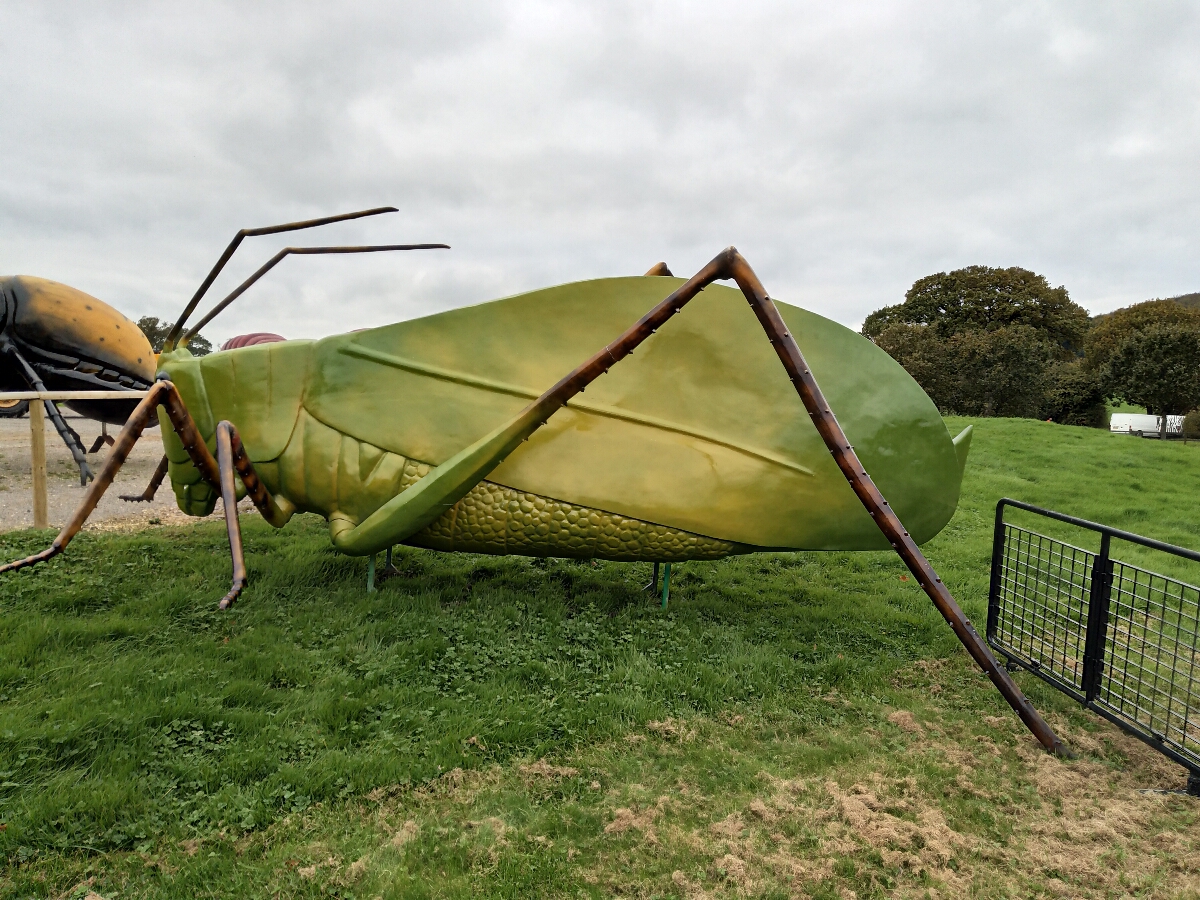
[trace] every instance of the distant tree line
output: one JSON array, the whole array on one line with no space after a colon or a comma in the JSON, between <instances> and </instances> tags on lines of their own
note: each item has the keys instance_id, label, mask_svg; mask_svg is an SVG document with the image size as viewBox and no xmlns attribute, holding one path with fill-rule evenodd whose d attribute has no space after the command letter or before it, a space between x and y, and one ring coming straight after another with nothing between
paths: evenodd
<instances>
[{"instance_id":1,"label":"distant tree line","mask_svg":"<svg viewBox=\"0 0 1200 900\"><path fill-rule=\"evenodd\" d=\"M1052 288L1044 277L1024 269L974 266L922 278L913 284L903 303L874 311L865 321L861 332L899 361L946 414L1040 418L1066 424L1107 427L1107 399L1145 406L1151 415L1185 414L1200 406L1200 294L1145 302L1094 318L1071 300L1065 287Z\"/></svg>"},{"instance_id":2,"label":"distant tree line","mask_svg":"<svg viewBox=\"0 0 1200 900\"><path fill-rule=\"evenodd\" d=\"M161 353L167 336L171 329L173 323L150 316L146 316L139 319L137 324L150 342L155 353ZM201 335L197 334L189 341L188 348L193 356L202 356L212 352L212 344Z\"/></svg>"}]
</instances>

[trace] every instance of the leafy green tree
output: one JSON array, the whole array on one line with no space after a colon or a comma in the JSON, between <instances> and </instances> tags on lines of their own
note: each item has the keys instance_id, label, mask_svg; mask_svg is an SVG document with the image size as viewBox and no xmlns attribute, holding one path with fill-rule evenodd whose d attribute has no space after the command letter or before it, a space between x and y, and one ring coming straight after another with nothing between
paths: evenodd
<instances>
[{"instance_id":1,"label":"leafy green tree","mask_svg":"<svg viewBox=\"0 0 1200 900\"><path fill-rule=\"evenodd\" d=\"M170 331L173 323L161 320L152 316L146 316L139 319L137 324L150 342L155 353L161 353L166 338ZM197 334L189 341L188 348L194 356L204 356L211 352L213 348L210 342L201 335Z\"/></svg>"},{"instance_id":2,"label":"leafy green tree","mask_svg":"<svg viewBox=\"0 0 1200 900\"><path fill-rule=\"evenodd\" d=\"M1089 324L1088 313L1070 300L1065 287L1052 288L1044 277L1017 267L1004 269L975 266L925 277L914 283L903 303L871 313L861 330L902 364L943 411L969 415L1038 417L1074 424L1106 425L1102 380L1094 373L1082 373L1078 360Z\"/></svg>"},{"instance_id":3,"label":"leafy green tree","mask_svg":"<svg viewBox=\"0 0 1200 900\"><path fill-rule=\"evenodd\" d=\"M1200 439L1200 409L1196 409L1188 413L1184 418L1182 430L1183 437L1187 439Z\"/></svg>"},{"instance_id":4,"label":"leafy green tree","mask_svg":"<svg viewBox=\"0 0 1200 900\"><path fill-rule=\"evenodd\" d=\"M1108 428L1109 419L1106 401L1108 392L1107 383L1102 373L1087 368L1081 359L1054 362L1046 372L1047 384L1045 400L1040 416L1061 424L1103 428Z\"/></svg>"},{"instance_id":5,"label":"leafy green tree","mask_svg":"<svg viewBox=\"0 0 1200 900\"><path fill-rule=\"evenodd\" d=\"M903 365L942 411L962 415L1026 417L1040 417L1046 394L1046 374L1052 355L1051 349L1035 329L1025 326L1011 326L989 331L977 330L965 331L943 338L933 326L894 324L884 329L875 342Z\"/></svg>"},{"instance_id":6,"label":"leafy green tree","mask_svg":"<svg viewBox=\"0 0 1200 900\"><path fill-rule=\"evenodd\" d=\"M875 340L888 326L900 324L934 326L940 335L947 338L955 334L1020 327L1033 329L1058 358L1069 359L1081 351L1089 323L1087 312L1071 301L1065 287L1052 288L1044 276L1016 267L1002 269L983 266L971 266L962 269L930 275L915 282L906 294L903 304L883 308L868 315L861 333Z\"/></svg>"},{"instance_id":7,"label":"leafy green tree","mask_svg":"<svg viewBox=\"0 0 1200 900\"><path fill-rule=\"evenodd\" d=\"M1145 406L1149 413L1162 417L1161 433L1165 436L1166 416L1185 414L1200 405L1200 329L1158 322L1132 333L1107 360L1106 368L1109 387L1114 396L1132 404Z\"/></svg>"},{"instance_id":8,"label":"leafy green tree","mask_svg":"<svg viewBox=\"0 0 1200 900\"><path fill-rule=\"evenodd\" d=\"M1200 331L1200 309L1186 307L1173 300L1151 300L1124 308L1107 315L1098 317L1086 339L1086 364L1089 368L1099 370L1104 368L1113 356L1130 338L1147 330L1161 327Z\"/></svg>"},{"instance_id":9,"label":"leafy green tree","mask_svg":"<svg viewBox=\"0 0 1200 900\"><path fill-rule=\"evenodd\" d=\"M1052 356L1052 348L1043 340L1037 330L1028 326L1014 325L989 331L969 330L951 336L947 342L956 377L957 390L952 407L956 412L966 415L1040 418L1046 390L1046 372Z\"/></svg>"},{"instance_id":10,"label":"leafy green tree","mask_svg":"<svg viewBox=\"0 0 1200 900\"><path fill-rule=\"evenodd\" d=\"M901 364L942 411L950 411L957 395L957 379L945 343L938 335L936 329L921 325L897 324L888 325L874 339L875 343Z\"/></svg>"}]
</instances>

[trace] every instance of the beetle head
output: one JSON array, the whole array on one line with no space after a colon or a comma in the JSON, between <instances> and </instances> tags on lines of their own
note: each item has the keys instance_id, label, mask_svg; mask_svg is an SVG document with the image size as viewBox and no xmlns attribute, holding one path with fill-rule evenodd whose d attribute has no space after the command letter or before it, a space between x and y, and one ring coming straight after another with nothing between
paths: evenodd
<instances>
[{"instance_id":1,"label":"beetle head","mask_svg":"<svg viewBox=\"0 0 1200 900\"><path fill-rule=\"evenodd\" d=\"M132 388L153 378L154 354L149 342L137 325L111 306L75 288L45 279L27 276L13 276L0 279L0 330L36 357L46 355L50 364L61 368L64 362L79 372L112 383L114 387Z\"/></svg>"}]
</instances>

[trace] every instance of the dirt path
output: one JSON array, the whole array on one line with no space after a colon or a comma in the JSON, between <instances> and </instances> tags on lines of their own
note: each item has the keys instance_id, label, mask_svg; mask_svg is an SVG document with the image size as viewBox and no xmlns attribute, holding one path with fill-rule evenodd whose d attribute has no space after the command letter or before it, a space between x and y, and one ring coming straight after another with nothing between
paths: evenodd
<instances>
[{"instance_id":1,"label":"dirt path","mask_svg":"<svg viewBox=\"0 0 1200 900\"><path fill-rule=\"evenodd\" d=\"M160 432L155 428L145 432L89 521L98 526L117 523L131 525L157 518L163 522L188 520L177 508L169 483L163 485L152 504L123 502L117 496L123 493L141 494L153 473L163 453ZM32 493L29 418L0 419L0 531L32 527ZM52 526L62 526L85 494L79 483L78 471L68 451L48 420L46 434L49 521ZM101 432L100 423L68 414L66 422L82 436L86 449ZM87 458L94 472L99 472L108 454L107 446ZM110 434L117 431L110 426Z\"/></svg>"}]
</instances>

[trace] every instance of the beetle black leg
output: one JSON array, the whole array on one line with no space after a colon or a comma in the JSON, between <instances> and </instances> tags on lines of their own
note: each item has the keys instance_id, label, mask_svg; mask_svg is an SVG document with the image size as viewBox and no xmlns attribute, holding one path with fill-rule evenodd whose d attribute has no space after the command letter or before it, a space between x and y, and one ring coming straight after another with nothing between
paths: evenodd
<instances>
[{"instance_id":1,"label":"beetle black leg","mask_svg":"<svg viewBox=\"0 0 1200 900\"><path fill-rule=\"evenodd\" d=\"M139 495L120 495L121 500L129 502L152 502L158 490L168 471L168 458L164 453L149 483L143 493Z\"/></svg>"},{"instance_id":2,"label":"beetle black leg","mask_svg":"<svg viewBox=\"0 0 1200 900\"><path fill-rule=\"evenodd\" d=\"M81 486L86 486L89 481L95 477L86 460L86 453L79 435L68 425L62 417L55 402L48 400L44 401L46 410L60 436L65 443L80 471ZM42 386L33 388L42 392L46 388Z\"/></svg>"},{"instance_id":3,"label":"beetle black leg","mask_svg":"<svg viewBox=\"0 0 1200 900\"><path fill-rule=\"evenodd\" d=\"M62 417L55 402L47 399L44 404L48 416L53 423L58 433L70 452L80 471L81 486L86 486L88 482L95 477L86 460L86 453L79 435L68 425ZM38 385L33 387L34 390L45 391L45 387L39 380Z\"/></svg>"},{"instance_id":4,"label":"beetle black leg","mask_svg":"<svg viewBox=\"0 0 1200 900\"><path fill-rule=\"evenodd\" d=\"M85 486L95 477L87 463L85 451L78 434L67 425L54 402L47 400L43 402L47 413L60 437L66 445L80 471L81 486ZM13 343L5 337L0 337L0 351L15 361L22 372L23 376L31 390L45 392L47 388L35 371Z\"/></svg>"}]
</instances>

